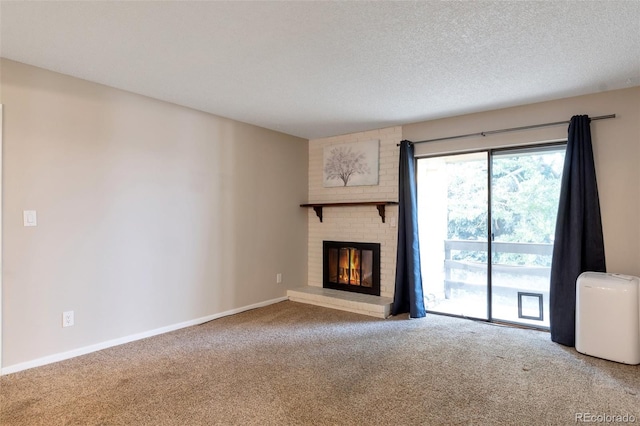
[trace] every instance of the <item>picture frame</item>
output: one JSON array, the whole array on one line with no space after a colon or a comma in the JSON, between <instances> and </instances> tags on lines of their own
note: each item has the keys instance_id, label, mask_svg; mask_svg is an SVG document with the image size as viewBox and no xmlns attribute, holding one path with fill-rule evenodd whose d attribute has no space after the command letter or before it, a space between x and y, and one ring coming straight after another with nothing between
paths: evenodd
<instances>
[{"instance_id":1,"label":"picture frame","mask_svg":"<svg viewBox=\"0 0 640 426\"><path fill-rule=\"evenodd\" d=\"M379 140L370 140L361 142L326 146L324 149L323 164L323 187L336 187L359 186L378 185L379 181Z\"/></svg>"}]
</instances>

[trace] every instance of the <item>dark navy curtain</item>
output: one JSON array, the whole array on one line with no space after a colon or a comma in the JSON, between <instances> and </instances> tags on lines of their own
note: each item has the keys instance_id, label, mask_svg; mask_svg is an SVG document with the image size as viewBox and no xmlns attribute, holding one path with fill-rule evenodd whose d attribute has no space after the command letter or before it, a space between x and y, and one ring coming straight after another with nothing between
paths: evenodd
<instances>
[{"instance_id":1,"label":"dark navy curtain","mask_svg":"<svg viewBox=\"0 0 640 426\"><path fill-rule=\"evenodd\" d=\"M571 347L575 346L576 279L582 272L589 271L604 272L606 269L603 236L590 129L590 120L587 115L571 117L561 186L551 270L550 291L550 328L552 341Z\"/></svg>"},{"instance_id":2,"label":"dark navy curtain","mask_svg":"<svg viewBox=\"0 0 640 426\"><path fill-rule=\"evenodd\" d=\"M420 318L425 316L420 261L417 216L417 195L414 154L414 148L411 142L405 140L400 143L399 182L398 246L397 251L396 277L394 299L392 307L392 315L409 312L411 318Z\"/></svg>"}]
</instances>

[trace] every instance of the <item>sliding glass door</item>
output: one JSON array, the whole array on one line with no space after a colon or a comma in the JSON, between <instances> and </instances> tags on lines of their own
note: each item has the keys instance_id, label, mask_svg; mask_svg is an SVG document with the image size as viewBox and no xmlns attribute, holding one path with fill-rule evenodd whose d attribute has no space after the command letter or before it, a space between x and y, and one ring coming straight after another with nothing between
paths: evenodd
<instances>
[{"instance_id":1,"label":"sliding glass door","mask_svg":"<svg viewBox=\"0 0 640 426\"><path fill-rule=\"evenodd\" d=\"M491 310L493 319L549 328L549 283L554 234L565 148L558 146L494 152L491 157L491 219L492 225Z\"/></svg>"},{"instance_id":2,"label":"sliding glass door","mask_svg":"<svg viewBox=\"0 0 640 426\"><path fill-rule=\"evenodd\" d=\"M542 327L549 327L548 310L549 277L553 239L565 145L544 147L490 151L418 159L418 204L422 273L426 307L428 311L488 320L496 320Z\"/></svg>"},{"instance_id":3,"label":"sliding glass door","mask_svg":"<svg viewBox=\"0 0 640 426\"><path fill-rule=\"evenodd\" d=\"M418 208L423 288L427 310L467 317L488 319L488 208L488 152L475 153L422 159L418 159Z\"/></svg>"}]
</instances>

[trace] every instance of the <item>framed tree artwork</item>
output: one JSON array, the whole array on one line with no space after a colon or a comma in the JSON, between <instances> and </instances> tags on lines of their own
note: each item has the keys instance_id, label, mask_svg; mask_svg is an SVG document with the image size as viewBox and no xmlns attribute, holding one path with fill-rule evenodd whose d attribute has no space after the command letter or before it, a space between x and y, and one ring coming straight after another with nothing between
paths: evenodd
<instances>
[{"instance_id":1,"label":"framed tree artwork","mask_svg":"<svg viewBox=\"0 0 640 426\"><path fill-rule=\"evenodd\" d=\"M379 140L371 140L369 141L327 146L324 148L323 179L323 187L337 187L374 185L378 185L379 163Z\"/></svg>"}]
</instances>

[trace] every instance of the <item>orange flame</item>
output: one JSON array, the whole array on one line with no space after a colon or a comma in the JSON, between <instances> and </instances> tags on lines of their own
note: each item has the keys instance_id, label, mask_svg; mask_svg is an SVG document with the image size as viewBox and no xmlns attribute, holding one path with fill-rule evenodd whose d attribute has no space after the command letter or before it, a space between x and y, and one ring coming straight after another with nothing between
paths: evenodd
<instances>
[{"instance_id":1,"label":"orange flame","mask_svg":"<svg viewBox=\"0 0 640 426\"><path fill-rule=\"evenodd\" d=\"M342 283L354 285L361 285L360 270L360 251L353 248L345 248L340 250L339 277L339 282Z\"/></svg>"}]
</instances>

